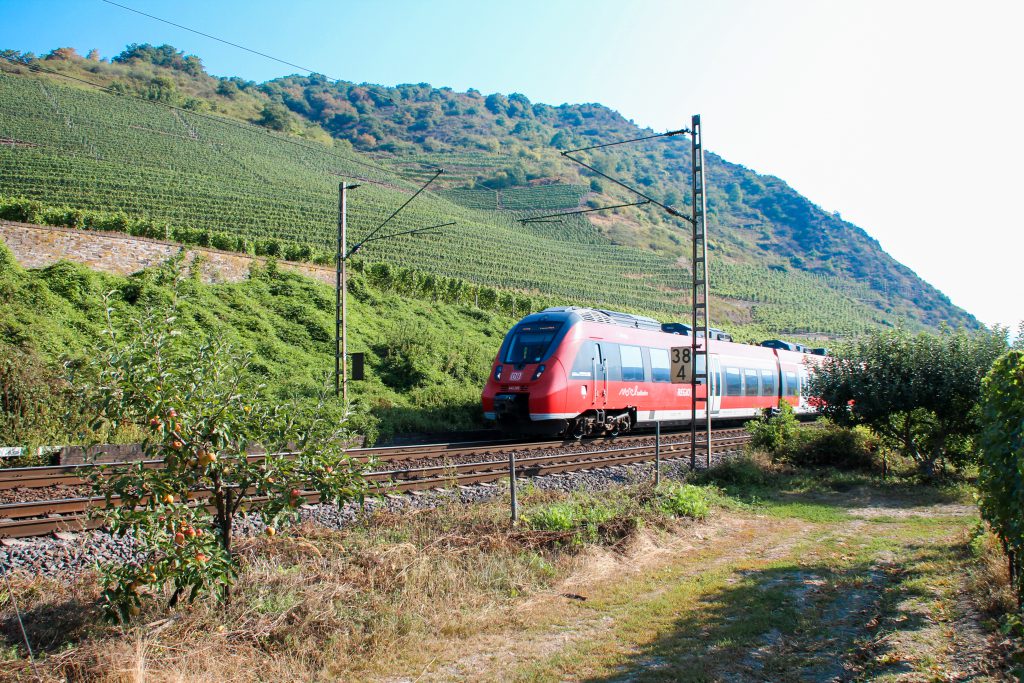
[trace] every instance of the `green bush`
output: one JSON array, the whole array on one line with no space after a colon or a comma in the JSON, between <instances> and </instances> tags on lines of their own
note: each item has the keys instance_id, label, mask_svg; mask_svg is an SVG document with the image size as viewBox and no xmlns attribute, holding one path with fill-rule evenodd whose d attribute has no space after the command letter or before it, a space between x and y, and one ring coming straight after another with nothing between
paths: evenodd
<instances>
[{"instance_id":1,"label":"green bush","mask_svg":"<svg viewBox=\"0 0 1024 683\"><path fill-rule=\"evenodd\" d=\"M787 451L791 446L798 433L799 425L792 408L788 403L783 402L778 410L773 412L766 410L761 418L748 422L746 427L751 436L750 444L754 448L764 450L774 455L780 455Z\"/></svg>"},{"instance_id":2,"label":"green bush","mask_svg":"<svg viewBox=\"0 0 1024 683\"><path fill-rule=\"evenodd\" d=\"M704 488L688 484L680 484L674 482L661 486L656 492L656 499L659 506L664 512L677 517L688 517L696 519L702 519L706 517L710 509L710 502L708 491Z\"/></svg>"},{"instance_id":3,"label":"green bush","mask_svg":"<svg viewBox=\"0 0 1024 683\"><path fill-rule=\"evenodd\" d=\"M981 452L978 482L982 515L999 538L1008 556L1012 582L1017 593L1019 604L1024 604L1024 428L1024 351L1013 350L998 359L982 382L981 424L982 428L978 439Z\"/></svg>"},{"instance_id":4,"label":"green bush","mask_svg":"<svg viewBox=\"0 0 1024 683\"><path fill-rule=\"evenodd\" d=\"M693 480L699 484L713 484L742 487L763 485L769 480L769 472L767 466L756 458L755 454L747 453L741 455L725 459L709 469L697 473Z\"/></svg>"},{"instance_id":5,"label":"green bush","mask_svg":"<svg viewBox=\"0 0 1024 683\"><path fill-rule=\"evenodd\" d=\"M817 428L801 428L791 442L782 459L787 463L797 466L827 466L851 470L860 470L871 469L876 463L876 456L880 447L880 439L866 427L843 428L827 420L820 420Z\"/></svg>"}]
</instances>

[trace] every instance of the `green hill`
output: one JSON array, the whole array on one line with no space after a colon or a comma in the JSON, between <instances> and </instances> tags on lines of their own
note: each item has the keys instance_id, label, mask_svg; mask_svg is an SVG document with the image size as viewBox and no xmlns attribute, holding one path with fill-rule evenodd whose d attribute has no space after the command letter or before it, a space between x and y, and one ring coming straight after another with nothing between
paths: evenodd
<instances>
[{"instance_id":1,"label":"green hill","mask_svg":"<svg viewBox=\"0 0 1024 683\"><path fill-rule=\"evenodd\" d=\"M213 336L252 356L252 371L276 396L310 400L333 372L334 289L324 283L276 268L256 268L248 279L237 283L205 284L188 276L182 279L173 262L125 277L99 273L77 263L61 262L40 270L21 269L6 246L0 241L0 369L9 397L32 397L22 414L0 413L0 445L23 444L28 424L30 438L45 443L75 441L64 415L39 427L30 416L45 413L62 383L53 378L65 376L59 361L80 359L97 342L109 302L115 324L128 328L145 310L177 300L177 328L191 340ZM359 273L351 276L356 294L349 298L349 350L366 354L367 380L350 382L350 392L357 409L353 425L370 440L397 433L476 429L484 426L479 395L490 371L490 363L513 319L504 313L426 300L381 289ZM15 349L25 350L53 370L27 381L26 376L36 367ZM23 373L11 372L12 362L27 366Z\"/></svg>"},{"instance_id":2,"label":"green hill","mask_svg":"<svg viewBox=\"0 0 1024 683\"><path fill-rule=\"evenodd\" d=\"M688 227L647 206L549 223L519 223L520 218L581 206L600 206L632 200L627 193L563 160L558 151L647 133L600 104L544 106L517 94L488 96L419 84L389 88L294 76L262 84L207 76L200 63L169 48L132 46L112 63L83 59L64 49L39 60L8 51L1 53L20 63L0 62L0 194L78 209L112 211L171 227L222 232L239 237L238 248L258 251L271 241L309 246L309 256L327 259L335 231L338 181L343 178L363 184L350 197L350 228L355 240L386 218L439 166L447 171L392 224L395 231L454 221L459 224L440 237L409 237L369 244L360 257L568 301L647 311L666 319L685 316L688 309ZM748 337L808 333L844 335L903 319L913 326L978 325L976 320L887 254L862 230L820 209L776 178L758 175L709 153L708 170L714 320ZM690 143L680 136L591 156L592 164L686 210ZM32 65L104 86L108 92L49 73L31 72Z\"/></svg>"}]
</instances>

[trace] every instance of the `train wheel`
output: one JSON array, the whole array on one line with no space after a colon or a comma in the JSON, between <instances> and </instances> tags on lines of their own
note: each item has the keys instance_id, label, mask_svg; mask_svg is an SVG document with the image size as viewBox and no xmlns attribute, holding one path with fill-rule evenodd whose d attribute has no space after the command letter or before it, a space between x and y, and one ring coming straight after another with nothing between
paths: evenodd
<instances>
[{"instance_id":1,"label":"train wheel","mask_svg":"<svg viewBox=\"0 0 1024 683\"><path fill-rule=\"evenodd\" d=\"M585 424L583 420L576 420L574 424L571 432L572 436L575 440L580 441L585 434Z\"/></svg>"}]
</instances>

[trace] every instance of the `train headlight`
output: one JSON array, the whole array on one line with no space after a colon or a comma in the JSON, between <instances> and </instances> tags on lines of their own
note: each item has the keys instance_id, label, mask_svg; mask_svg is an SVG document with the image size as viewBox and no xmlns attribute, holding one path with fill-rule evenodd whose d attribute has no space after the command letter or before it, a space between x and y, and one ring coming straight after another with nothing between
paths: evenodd
<instances>
[{"instance_id":1,"label":"train headlight","mask_svg":"<svg viewBox=\"0 0 1024 683\"><path fill-rule=\"evenodd\" d=\"M503 365L497 365L494 372L494 377L495 381L501 381L503 370Z\"/></svg>"},{"instance_id":2,"label":"train headlight","mask_svg":"<svg viewBox=\"0 0 1024 683\"><path fill-rule=\"evenodd\" d=\"M540 378L543 373L545 369L545 365L541 363L538 367L536 371L532 377L532 380L536 380Z\"/></svg>"}]
</instances>

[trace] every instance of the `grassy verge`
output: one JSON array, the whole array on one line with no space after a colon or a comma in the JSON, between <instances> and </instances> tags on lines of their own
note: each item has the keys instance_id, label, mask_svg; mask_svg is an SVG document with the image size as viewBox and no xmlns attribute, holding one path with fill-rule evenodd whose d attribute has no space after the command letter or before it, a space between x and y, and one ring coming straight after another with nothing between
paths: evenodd
<instances>
[{"instance_id":1,"label":"grassy verge","mask_svg":"<svg viewBox=\"0 0 1024 683\"><path fill-rule=\"evenodd\" d=\"M671 484L660 489L630 488L600 497L559 495L535 491L524 496L524 522L510 530L505 506L499 503L468 506L453 504L436 509L402 514L379 513L343 533L304 526L278 538L251 539L241 544L242 570L230 602L224 607L196 604L172 613L155 607L124 628L103 623L94 604L101 588L91 574L70 585L37 578L15 577L15 590L31 641L47 673L72 680L127 680L143 674L161 678L256 680L285 676L289 680L329 680L384 673L400 658L408 658L425 638L457 639L514 623L516 601L544 593L574 567L581 553L590 545L621 546L641 528L673 529L680 514L707 509L702 489ZM20 635L8 593L1 595L6 643L3 655L8 672L29 674L21 665Z\"/></svg>"},{"instance_id":2,"label":"grassy verge","mask_svg":"<svg viewBox=\"0 0 1024 683\"><path fill-rule=\"evenodd\" d=\"M102 623L93 604L100 587L87 575L71 586L21 575L13 585L45 676L72 680L517 680L774 680L858 677L876 680L929 680L954 671L996 681L1004 654L989 645L996 625L992 615L1005 605L990 540L976 534L977 512L961 492L828 471L782 472L742 460L685 484L633 485L599 493L568 494L529 489L522 498L523 521L509 529L506 502L377 515L342 533L304 526L275 538L252 539L242 544L243 568L230 603L223 607L197 604L171 612L155 608L124 628ZM30 679L8 593L2 593L3 673Z\"/></svg>"}]
</instances>

